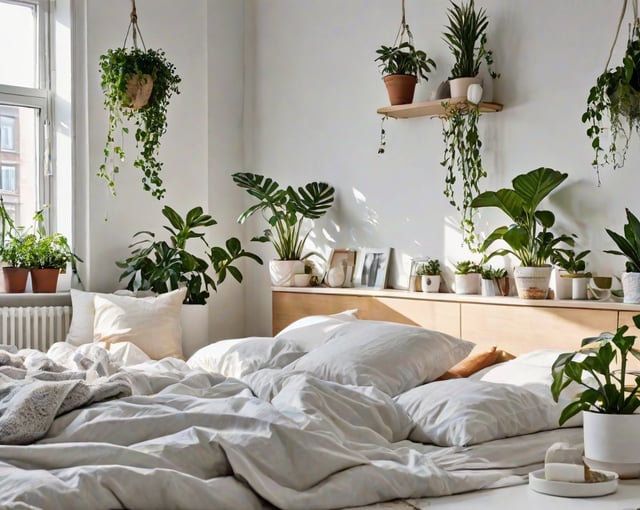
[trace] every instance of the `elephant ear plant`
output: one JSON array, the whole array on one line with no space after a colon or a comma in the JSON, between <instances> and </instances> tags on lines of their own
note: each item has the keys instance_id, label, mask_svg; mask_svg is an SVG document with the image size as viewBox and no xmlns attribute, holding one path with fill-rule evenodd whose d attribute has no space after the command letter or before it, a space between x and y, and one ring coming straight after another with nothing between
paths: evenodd
<instances>
[{"instance_id":1,"label":"elephant ear plant","mask_svg":"<svg viewBox=\"0 0 640 510\"><path fill-rule=\"evenodd\" d=\"M167 111L172 94L179 94L178 84L181 80L174 65L167 60L164 51L144 48L138 48L136 35L138 30L135 2L129 30L133 29L133 48L126 48L126 38L122 48L110 49L100 57L101 86L104 94L104 106L108 113L108 127L106 144L104 150L104 161L100 166L98 176L106 180L111 191L115 194L115 175L119 172L121 162L125 160L125 152L123 148L123 139L130 132L124 121L132 121L135 128L135 140L138 153L133 161L133 166L141 170L143 189L158 199L164 198L165 190L160 174L163 164L157 159L160 146L160 138L167 130Z\"/></svg>"},{"instance_id":2,"label":"elephant ear plant","mask_svg":"<svg viewBox=\"0 0 640 510\"><path fill-rule=\"evenodd\" d=\"M585 411L608 414L633 414L640 406L640 376L635 376L633 385L629 386L627 367L629 354L640 361L640 352L634 348L636 337L625 335L630 327L623 325L617 329L616 334L604 333L597 337L587 338L582 341L582 348L576 352L564 353L557 358L552 367L552 379L551 392L556 403L562 392L572 383L576 383L584 388L562 411L559 420L560 426L580 412ZM640 314L632 317L636 328L640 328ZM619 363L620 368L614 370L614 362Z\"/></svg>"},{"instance_id":3,"label":"elephant ear plant","mask_svg":"<svg viewBox=\"0 0 640 510\"><path fill-rule=\"evenodd\" d=\"M303 256L303 249L310 232L303 233L304 219L318 219L324 215L333 204L335 189L325 182L311 182L296 190L291 186L281 188L279 183L270 178L250 173L236 173L232 175L233 182L258 201L240 215L238 222L242 224L255 213L261 212L270 227L265 229L262 236L253 237L252 241L271 242L280 260L301 260Z\"/></svg>"},{"instance_id":4,"label":"elephant ear plant","mask_svg":"<svg viewBox=\"0 0 640 510\"><path fill-rule=\"evenodd\" d=\"M243 279L242 272L233 264L239 259L248 258L262 265L262 260L256 255L243 249L239 240L234 237L228 239L223 247L209 245L205 238L205 234L201 229L215 225L217 222L200 207L196 207L187 212L184 218L169 206L165 206L161 212L170 223L163 228L169 233L168 241L158 240L152 231L140 231L133 235L136 241L129 246L132 250L131 256L124 260L116 262L117 266L124 270L120 277L120 281L127 280L126 288L130 290L163 293L183 287L187 288L184 304L205 304L210 295L209 289L217 290L218 286L224 282L228 273L240 283ZM186 246L190 240L199 241L200 251L204 251L207 259L199 256Z\"/></svg>"}]
</instances>

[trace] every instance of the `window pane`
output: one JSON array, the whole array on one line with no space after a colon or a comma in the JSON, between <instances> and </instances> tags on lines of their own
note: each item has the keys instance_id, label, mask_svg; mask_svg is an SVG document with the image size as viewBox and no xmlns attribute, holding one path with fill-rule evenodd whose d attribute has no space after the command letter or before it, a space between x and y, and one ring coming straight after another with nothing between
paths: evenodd
<instances>
[{"instance_id":1,"label":"window pane","mask_svg":"<svg viewBox=\"0 0 640 510\"><path fill-rule=\"evenodd\" d=\"M0 0L0 83L17 86L30 87L37 87L37 64L38 60L37 49L37 24L36 7L5 2Z\"/></svg>"},{"instance_id":2,"label":"window pane","mask_svg":"<svg viewBox=\"0 0 640 510\"><path fill-rule=\"evenodd\" d=\"M0 115L0 149L4 151L15 151L17 146L16 139L17 133L15 127L16 121L15 117L4 115Z\"/></svg>"},{"instance_id":3,"label":"window pane","mask_svg":"<svg viewBox=\"0 0 640 510\"><path fill-rule=\"evenodd\" d=\"M37 176L39 156L39 110L34 108L0 105L0 124L2 128L2 143L0 147L0 195L8 209L15 212L15 217L18 224L27 226L32 224L32 219L36 209L38 188L37 183ZM5 149L5 132L12 131L12 139L8 140L13 149ZM11 125L11 129L4 129L5 125ZM12 120L5 124L6 119Z\"/></svg>"}]
</instances>

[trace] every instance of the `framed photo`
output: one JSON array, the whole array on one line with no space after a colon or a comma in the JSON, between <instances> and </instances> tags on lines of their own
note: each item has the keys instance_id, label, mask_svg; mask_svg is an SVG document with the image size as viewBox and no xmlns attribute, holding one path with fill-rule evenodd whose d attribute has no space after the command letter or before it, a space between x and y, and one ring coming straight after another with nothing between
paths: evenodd
<instances>
[{"instance_id":1,"label":"framed photo","mask_svg":"<svg viewBox=\"0 0 640 510\"><path fill-rule=\"evenodd\" d=\"M325 280L328 285L332 287L351 287L355 265L356 257L356 251L349 249L332 249L329 259L329 263Z\"/></svg>"},{"instance_id":2,"label":"framed photo","mask_svg":"<svg viewBox=\"0 0 640 510\"><path fill-rule=\"evenodd\" d=\"M386 286L390 254L391 248L362 248L358 253L356 260L356 269L354 281L355 287L362 287L374 289L384 289Z\"/></svg>"}]
</instances>

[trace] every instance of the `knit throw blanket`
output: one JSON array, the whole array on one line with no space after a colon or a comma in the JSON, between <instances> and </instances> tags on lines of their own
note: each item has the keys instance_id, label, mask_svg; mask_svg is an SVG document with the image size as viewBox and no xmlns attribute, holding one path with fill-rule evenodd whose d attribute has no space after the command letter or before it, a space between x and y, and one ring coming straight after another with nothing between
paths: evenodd
<instances>
[{"instance_id":1,"label":"knit throw blanket","mask_svg":"<svg viewBox=\"0 0 640 510\"><path fill-rule=\"evenodd\" d=\"M99 401L131 395L131 388L128 382L120 378L118 374L108 376L107 368L97 363L92 364L86 360L79 360L78 366L83 367L89 364L94 372L103 372L105 376L97 378L90 385L86 381L87 370L70 370L56 363L41 353L35 353L31 356L14 355L0 350L0 444L27 444L44 437L56 417L77 408Z\"/></svg>"}]
</instances>

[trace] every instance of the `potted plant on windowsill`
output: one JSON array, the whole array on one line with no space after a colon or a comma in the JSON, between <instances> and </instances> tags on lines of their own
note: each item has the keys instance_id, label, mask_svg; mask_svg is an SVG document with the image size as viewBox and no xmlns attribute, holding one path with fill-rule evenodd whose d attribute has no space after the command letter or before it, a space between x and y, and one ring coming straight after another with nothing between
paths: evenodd
<instances>
[{"instance_id":1,"label":"potted plant on windowsill","mask_svg":"<svg viewBox=\"0 0 640 510\"><path fill-rule=\"evenodd\" d=\"M481 84L481 80L478 75L483 60L487 65L491 77L496 79L499 75L493 71L493 52L486 48L488 21L485 9L480 7L476 12L474 0L470 0L468 4L451 2L451 6L447 11L449 25L447 27L443 37L455 60L449 81L452 98L462 97L467 98L468 85L475 84Z\"/></svg>"},{"instance_id":2,"label":"potted plant on windowsill","mask_svg":"<svg viewBox=\"0 0 640 510\"><path fill-rule=\"evenodd\" d=\"M238 222L242 224L255 213L261 212L270 227L264 230L263 235L254 237L251 241L271 242L279 259L270 261L269 267L272 285L277 286L292 286L294 282L294 275L305 273L304 259L312 253L303 254L304 246L311 231L304 232L305 220L313 220L321 218L333 204L335 189L325 182L310 182L296 190L291 186L281 188L279 183L270 178L250 173L236 173L232 175L234 182L257 201L239 216Z\"/></svg>"},{"instance_id":3,"label":"potted plant on windowsill","mask_svg":"<svg viewBox=\"0 0 640 510\"><path fill-rule=\"evenodd\" d=\"M481 266L478 264L470 260L463 260L454 264L455 269L454 273L455 293L463 295L480 293L480 279Z\"/></svg>"},{"instance_id":4,"label":"potted plant on windowsill","mask_svg":"<svg viewBox=\"0 0 640 510\"><path fill-rule=\"evenodd\" d=\"M421 277L421 286L422 292L429 293L435 293L439 292L441 277L441 269L439 260L435 259L429 259L419 266L416 271L416 275Z\"/></svg>"},{"instance_id":5,"label":"potted plant on windowsill","mask_svg":"<svg viewBox=\"0 0 640 510\"><path fill-rule=\"evenodd\" d=\"M118 129L122 138L130 131L124 124L124 120L133 121L135 128L135 140L138 153L133 162L133 167L141 169L143 189L158 199L164 198L165 190L161 176L162 164L157 158L160 145L160 139L167 129L167 111L172 94L179 94L178 84L181 80L174 65L168 61L163 50L146 49L141 36L142 48L138 48L137 42L138 26L136 9L134 4L127 36L132 31L134 47L126 48L127 41L126 37L122 48L110 49L100 57L101 86L104 94L104 106L108 113L108 126L107 139L104 151L105 157L97 175L106 180L111 191L115 193L115 175L120 171L120 164L125 158L125 153L121 144L115 139Z\"/></svg>"},{"instance_id":6,"label":"potted plant on windowsill","mask_svg":"<svg viewBox=\"0 0 640 510\"><path fill-rule=\"evenodd\" d=\"M551 260L552 264L556 267L556 290L555 295L556 299L587 299L587 283L592 274L586 271L586 262L584 259L590 252L590 250L586 250L576 253L573 249L559 248L552 253Z\"/></svg>"},{"instance_id":7,"label":"potted plant on windowsill","mask_svg":"<svg viewBox=\"0 0 640 510\"><path fill-rule=\"evenodd\" d=\"M636 216L626 207L625 212L626 212L627 222L624 226L623 235L617 233L609 229L605 229L608 234L618 247L618 250L605 250L605 253L623 256L627 258L625 269L621 278L623 294L625 303L640 303L640 222Z\"/></svg>"},{"instance_id":8,"label":"potted plant on windowsill","mask_svg":"<svg viewBox=\"0 0 640 510\"><path fill-rule=\"evenodd\" d=\"M554 400L558 401L562 392L571 384L577 384L584 389L562 410L559 420L560 426L582 411L583 415L585 461L592 468L601 468L615 471L622 477L640 477L640 438L635 432L640 426L640 393L640 376L629 377L628 368L629 354L640 361L640 352L634 346L636 336L626 336L629 327L623 324L614 334L604 333L597 337L584 339L580 351L561 354L553 364L551 392ZM640 314L633 317L635 328L640 328Z\"/></svg>"},{"instance_id":9,"label":"potted plant on windowsill","mask_svg":"<svg viewBox=\"0 0 640 510\"><path fill-rule=\"evenodd\" d=\"M587 127L586 133L595 152L592 164L598 173L598 181L600 167L608 165L618 168L624 165L630 138L633 132L640 133L640 21L634 16L621 65L614 68L609 68L610 61L624 17L627 4L625 0L613 44L603 73L598 76L596 83L590 90L587 101L587 108L582 117L582 121Z\"/></svg>"},{"instance_id":10,"label":"potted plant on windowsill","mask_svg":"<svg viewBox=\"0 0 640 510\"><path fill-rule=\"evenodd\" d=\"M514 255L520 262L520 266L515 268L514 275L519 297L530 299L546 299L552 268L549 262L552 255L562 242L569 246L574 246L574 238L569 235L556 235L550 230L555 223L555 216L551 211L538 208L541 202L566 179L569 175L549 168L542 167L516 177L512 181L513 189L504 188L497 191L487 191L472 199L471 206L476 208L494 207L503 211L513 222L509 225L496 228L485 240L480 249L484 253L495 241L503 240L509 247L498 249L485 256L486 261L495 256Z\"/></svg>"},{"instance_id":11,"label":"potted plant on windowsill","mask_svg":"<svg viewBox=\"0 0 640 510\"><path fill-rule=\"evenodd\" d=\"M401 25L395 40L392 46L382 45L376 52L378 56L375 60L379 65L388 93L391 105L408 104L412 103L416 84L422 79L428 82L428 73L437 66L434 61L427 56L426 52L415 49L413 38L410 28L406 21L404 4L403 0Z\"/></svg>"},{"instance_id":12,"label":"potted plant on windowsill","mask_svg":"<svg viewBox=\"0 0 640 510\"><path fill-rule=\"evenodd\" d=\"M32 283L32 289L34 293L51 293L56 292L58 278L60 273L65 271L69 263L75 263L75 261L81 261L72 251L65 236L57 233L52 235L33 236L32 241L27 246L30 271Z\"/></svg>"}]
</instances>

